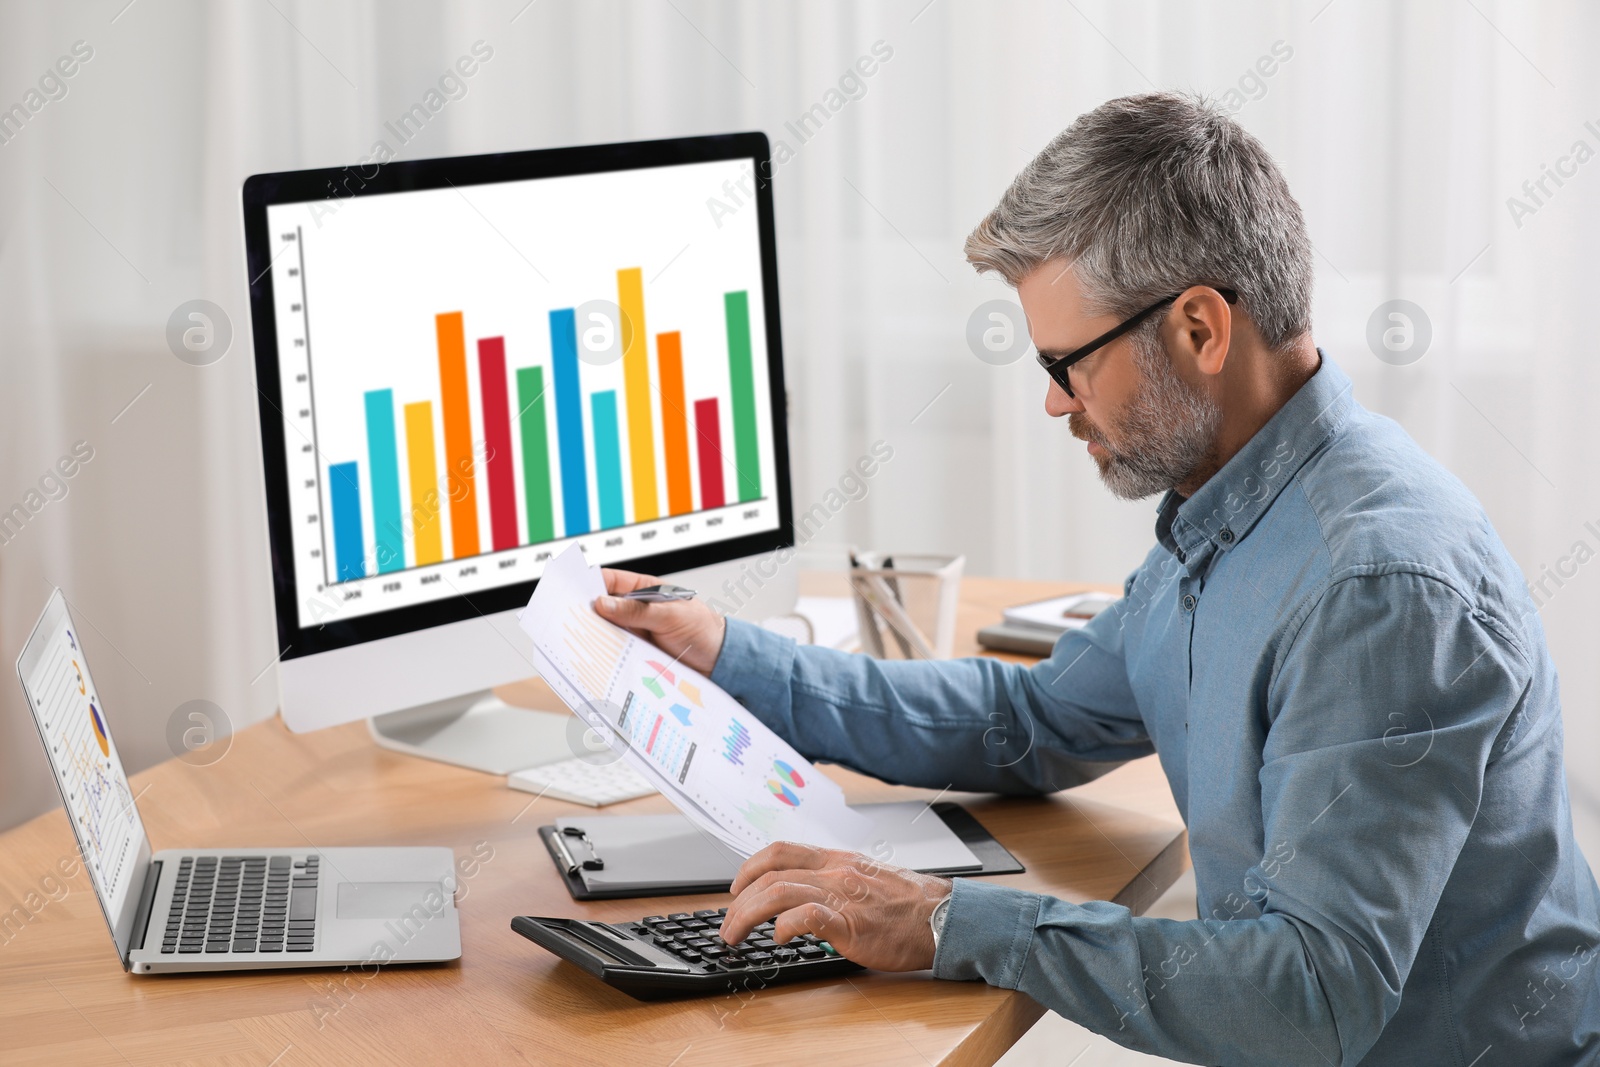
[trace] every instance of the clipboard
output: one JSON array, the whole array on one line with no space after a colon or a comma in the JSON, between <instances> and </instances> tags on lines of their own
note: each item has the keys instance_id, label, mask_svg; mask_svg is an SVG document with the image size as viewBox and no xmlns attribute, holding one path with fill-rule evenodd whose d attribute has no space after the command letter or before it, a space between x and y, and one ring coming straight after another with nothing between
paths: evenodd
<instances>
[{"instance_id":1,"label":"clipboard","mask_svg":"<svg viewBox=\"0 0 1600 1067\"><path fill-rule=\"evenodd\" d=\"M578 901L703 894L727 892L743 858L697 828L679 813L661 815L629 816L594 815L563 820L564 825L544 825L537 830L571 896ZM955 869L926 869L922 873L961 876L1023 873L1026 868L961 805L946 801L929 807L973 854L981 866Z\"/></svg>"}]
</instances>

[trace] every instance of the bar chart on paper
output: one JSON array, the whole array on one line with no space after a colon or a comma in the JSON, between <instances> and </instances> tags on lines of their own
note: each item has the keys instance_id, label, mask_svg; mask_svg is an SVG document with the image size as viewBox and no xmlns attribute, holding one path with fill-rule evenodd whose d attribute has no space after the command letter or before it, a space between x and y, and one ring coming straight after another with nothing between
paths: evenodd
<instances>
[{"instance_id":1,"label":"bar chart on paper","mask_svg":"<svg viewBox=\"0 0 1600 1067\"><path fill-rule=\"evenodd\" d=\"M719 162L359 197L345 202L277 205L268 210L277 256L272 266L302 623L312 622L319 600L350 616L537 578L546 562L576 539L593 563L633 558L775 529L778 519L759 238L754 210L729 218L707 216L703 202L741 163Z\"/></svg>"}]
</instances>

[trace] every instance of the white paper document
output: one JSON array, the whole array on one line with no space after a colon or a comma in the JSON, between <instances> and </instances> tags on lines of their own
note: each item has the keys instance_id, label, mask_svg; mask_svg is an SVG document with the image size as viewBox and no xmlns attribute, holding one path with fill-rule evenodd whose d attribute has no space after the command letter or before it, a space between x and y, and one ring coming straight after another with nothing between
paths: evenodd
<instances>
[{"instance_id":1,"label":"white paper document","mask_svg":"<svg viewBox=\"0 0 1600 1067\"><path fill-rule=\"evenodd\" d=\"M590 568L576 544L548 565L519 623L533 642L541 675L563 701L695 823L744 857L779 839L868 852L881 836L873 821L847 807L841 789L706 677L665 655L657 647L598 617L591 605L605 590L599 568Z\"/></svg>"}]
</instances>

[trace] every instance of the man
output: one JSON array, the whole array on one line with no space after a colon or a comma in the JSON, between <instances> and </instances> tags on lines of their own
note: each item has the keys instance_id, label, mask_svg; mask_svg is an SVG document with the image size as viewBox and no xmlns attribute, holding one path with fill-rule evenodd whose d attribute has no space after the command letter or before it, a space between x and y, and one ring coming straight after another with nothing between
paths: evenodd
<instances>
[{"instance_id":1,"label":"man","mask_svg":"<svg viewBox=\"0 0 1600 1067\"><path fill-rule=\"evenodd\" d=\"M1157 752L1190 832L1200 918L1186 922L1140 918L1111 903L1075 904L978 880L935 878L808 846L774 844L743 865L723 932L732 941L773 915L779 940L811 930L871 968L916 969L1013 988L1121 1044L1177 1060L1225 1064L1544 1065L1600 1062L1600 891L1571 834L1556 673L1523 580L1473 496L1394 424L1359 407L1346 377L1311 341L1312 251L1298 206L1264 147L1218 111L1173 94L1116 99L1081 117L1024 170L967 242L968 259L1015 284L1050 383L1045 410L1068 419L1115 495L1135 499L1163 492L1153 546L1116 606L1057 642L1052 656L1032 669L991 660L884 662L794 643L694 604L646 605L602 597L601 614L653 639L717 681L804 753L913 785L1043 794L1085 781L1113 763ZM613 571L610 593L656 580Z\"/></svg>"}]
</instances>

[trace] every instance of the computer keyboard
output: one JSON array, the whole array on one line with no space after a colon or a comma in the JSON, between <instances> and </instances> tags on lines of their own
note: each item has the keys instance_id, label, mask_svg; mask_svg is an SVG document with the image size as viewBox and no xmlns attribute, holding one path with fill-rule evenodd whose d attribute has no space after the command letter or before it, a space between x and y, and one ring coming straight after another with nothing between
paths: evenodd
<instances>
[{"instance_id":1,"label":"computer keyboard","mask_svg":"<svg viewBox=\"0 0 1600 1067\"><path fill-rule=\"evenodd\" d=\"M202 856L181 858L161 948L161 953L306 952L314 951L319 855L304 856Z\"/></svg>"},{"instance_id":2,"label":"computer keyboard","mask_svg":"<svg viewBox=\"0 0 1600 1067\"><path fill-rule=\"evenodd\" d=\"M735 947L724 944L719 933L727 908L646 917L635 922L614 923L519 915L510 921L513 930L623 992L643 1000L750 989L853 972L861 967L843 957L826 941L809 934L782 945L772 940L773 923L763 923Z\"/></svg>"},{"instance_id":3,"label":"computer keyboard","mask_svg":"<svg viewBox=\"0 0 1600 1067\"><path fill-rule=\"evenodd\" d=\"M582 758L571 758L518 771L508 776L508 785L512 788L584 805L596 807L649 795L656 792L655 788L622 759L598 765Z\"/></svg>"}]
</instances>

